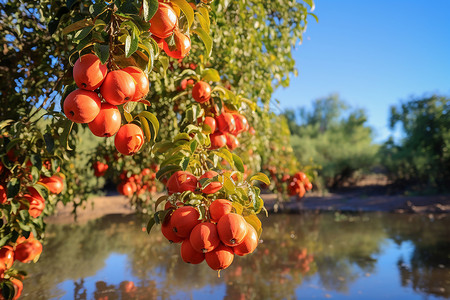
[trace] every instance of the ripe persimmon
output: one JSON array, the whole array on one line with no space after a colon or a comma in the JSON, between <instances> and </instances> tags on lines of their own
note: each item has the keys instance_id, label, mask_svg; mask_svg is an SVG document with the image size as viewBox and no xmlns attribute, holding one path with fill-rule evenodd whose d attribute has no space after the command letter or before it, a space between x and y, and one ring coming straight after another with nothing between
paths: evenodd
<instances>
[{"instance_id":1,"label":"ripe persimmon","mask_svg":"<svg viewBox=\"0 0 450 300\"><path fill-rule=\"evenodd\" d=\"M256 231L253 226L247 223L247 233L242 242L238 245L234 247L233 248L234 253L240 256L243 256L252 253L256 248L258 244L258 236Z\"/></svg>"},{"instance_id":2,"label":"ripe persimmon","mask_svg":"<svg viewBox=\"0 0 450 300\"><path fill-rule=\"evenodd\" d=\"M42 197L37 191L37 190L29 186L28 190L29 194L25 194L23 197L25 200L29 202L29 206L28 211L31 217L36 218L40 216L45 207L45 201Z\"/></svg>"},{"instance_id":3,"label":"ripe persimmon","mask_svg":"<svg viewBox=\"0 0 450 300\"><path fill-rule=\"evenodd\" d=\"M183 238L182 238L175 234L174 230L173 232L173 227L171 221L171 216L168 214L163 222L162 221L161 227L161 231L163 235L169 242L174 243L179 243L183 241Z\"/></svg>"},{"instance_id":4,"label":"ripe persimmon","mask_svg":"<svg viewBox=\"0 0 450 300\"><path fill-rule=\"evenodd\" d=\"M102 137L110 137L117 133L121 125L121 116L120 112L115 105L107 103L102 103L99 114L96 117L92 122L88 123L88 127L95 136Z\"/></svg>"},{"instance_id":5,"label":"ripe persimmon","mask_svg":"<svg viewBox=\"0 0 450 300\"><path fill-rule=\"evenodd\" d=\"M218 130L223 133L229 133L233 132L236 128L236 124L233 115L229 113L223 113L216 117L217 127L218 125Z\"/></svg>"},{"instance_id":6,"label":"ripe persimmon","mask_svg":"<svg viewBox=\"0 0 450 300\"><path fill-rule=\"evenodd\" d=\"M100 92L104 99L109 103L113 105L120 105L125 103L134 99L136 89L136 85L135 81L132 76L128 73L122 70L114 70L116 71L109 72L100 88Z\"/></svg>"},{"instance_id":7,"label":"ripe persimmon","mask_svg":"<svg viewBox=\"0 0 450 300\"><path fill-rule=\"evenodd\" d=\"M182 33L177 30L175 30L174 37L175 45L171 48L165 41L163 44L163 48L166 54L171 57L177 59L181 59L185 57L189 52L191 48L191 42L190 37Z\"/></svg>"},{"instance_id":8,"label":"ripe persimmon","mask_svg":"<svg viewBox=\"0 0 450 300\"><path fill-rule=\"evenodd\" d=\"M192 174L186 171L177 171L169 178L166 184L166 185L168 192L169 196L170 195L174 193L181 193L185 191L190 191L194 192L197 187L198 181L196 177Z\"/></svg>"},{"instance_id":9,"label":"ripe persimmon","mask_svg":"<svg viewBox=\"0 0 450 300\"><path fill-rule=\"evenodd\" d=\"M189 206L184 206L179 208L174 211L171 217L171 222L173 230L176 234L178 236L182 238L188 238L192 230L196 225L200 223L199 219L200 215L196 208Z\"/></svg>"},{"instance_id":10,"label":"ripe persimmon","mask_svg":"<svg viewBox=\"0 0 450 300\"><path fill-rule=\"evenodd\" d=\"M225 269L230 266L233 261L234 257L234 255L233 250L229 247L225 245L221 244L220 243L218 247L217 247L212 251L205 254L205 259L209 267L214 270L221 270Z\"/></svg>"},{"instance_id":11,"label":"ripe persimmon","mask_svg":"<svg viewBox=\"0 0 450 300\"><path fill-rule=\"evenodd\" d=\"M211 194L215 193L221 189L223 185L221 182L217 181L213 181L203 187L204 186L201 186L202 190L203 193L207 194ZM211 178L215 177L219 175L217 172L213 171L206 171L200 178L200 179Z\"/></svg>"},{"instance_id":12,"label":"ripe persimmon","mask_svg":"<svg viewBox=\"0 0 450 300\"><path fill-rule=\"evenodd\" d=\"M210 135L211 147L209 148L214 149L218 149L225 146L227 142L226 135L221 132L218 131Z\"/></svg>"},{"instance_id":13,"label":"ripe persimmon","mask_svg":"<svg viewBox=\"0 0 450 300\"><path fill-rule=\"evenodd\" d=\"M211 89L210 85L206 82L202 81L198 81L194 86L192 90L192 96L197 103L202 103L206 102L210 99L211 93Z\"/></svg>"},{"instance_id":14,"label":"ripe persimmon","mask_svg":"<svg viewBox=\"0 0 450 300\"><path fill-rule=\"evenodd\" d=\"M148 94L150 85L149 82L147 75L143 72L140 68L132 66L130 66L123 69L121 70L126 72L132 76L135 81L135 93L133 98L132 101L138 101L145 97Z\"/></svg>"},{"instance_id":15,"label":"ripe persimmon","mask_svg":"<svg viewBox=\"0 0 450 300\"><path fill-rule=\"evenodd\" d=\"M239 141L237 137L231 134L227 133L226 136L226 140L227 140L226 144L229 149L232 150L236 149L239 145Z\"/></svg>"},{"instance_id":16,"label":"ripe persimmon","mask_svg":"<svg viewBox=\"0 0 450 300\"><path fill-rule=\"evenodd\" d=\"M93 162L94 174L96 177L100 177L104 176L109 167L108 165L99 161Z\"/></svg>"},{"instance_id":17,"label":"ripe persimmon","mask_svg":"<svg viewBox=\"0 0 450 300\"><path fill-rule=\"evenodd\" d=\"M296 180L298 180L302 182L308 180L309 182L309 180L306 175L306 174L302 172L298 172L294 174L293 178Z\"/></svg>"},{"instance_id":18,"label":"ripe persimmon","mask_svg":"<svg viewBox=\"0 0 450 300\"><path fill-rule=\"evenodd\" d=\"M12 247L7 245L4 246L0 248L0 275L2 274L13 265L14 259L14 251Z\"/></svg>"},{"instance_id":19,"label":"ripe persimmon","mask_svg":"<svg viewBox=\"0 0 450 300\"><path fill-rule=\"evenodd\" d=\"M138 126L134 124L130 123L122 126L116 134L114 142L117 150L124 155L132 155L138 152L144 143L144 135L142 129Z\"/></svg>"},{"instance_id":20,"label":"ripe persimmon","mask_svg":"<svg viewBox=\"0 0 450 300\"><path fill-rule=\"evenodd\" d=\"M130 196L134 193L132 184L130 183L132 182L121 182L117 187L118 192L122 195L126 196Z\"/></svg>"},{"instance_id":21,"label":"ripe persimmon","mask_svg":"<svg viewBox=\"0 0 450 300\"><path fill-rule=\"evenodd\" d=\"M29 238L15 246L15 250L14 255L15 255L15 259L20 261L24 263L29 262L35 259L36 257L37 256L41 254L43 248L41 243L37 240L33 238Z\"/></svg>"},{"instance_id":22,"label":"ripe persimmon","mask_svg":"<svg viewBox=\"0 0 450 300\"><path fill-rule=\"evenodd\" d=\"M45 176L40 179L39 182L43 184L48 188L51 193L55 194L59 194L63 191L64 187L64 182L62 177L57 175L54 175L50 177L45 177Z\"/></svg>"},{"instance_id":23,"label":"ripe persimmon","mask_svg":"<svg viewBox=\"0 0 450 300\"><path fill-rule=\"evenodd\" d=\"M230 213L221 217L217 224L217 228L219 236L222 242L226 245L232 247L240 244L243 240L247 232L247 223L244 218L240 215L235 213Z\"/></svg>"},{"instance_id":24,"label":"ripe persimmon","mask_svg":"<svg viewBox=\"0 0 450 300\"><path fill-rule=\"evenodd\" d=\"M216 225L210 222L204 222L195 226L191 231L189 239L192 247L197 251L203 253L207 253L215 249L220 243L220 239L218 235Z\"/></svg>"},{"instance_id":25,"label":"ripe persimmon","mask_svg":"<svg viewBox=\"0 0 450 300\"><path fill-rule=\"evenodd\" d=\"M165 3L159 2L159 6L154 16L150 20L150 27L149 31L157 37L164 39L170 36L178 25L178 20L177 16L175 12L171 6Z\"/></svg>"},{"instance_id":26,"label":"ripe persimmon","mask_svg":"<svg viewBox=\"0 0 450 300\"><path fill-rule=\"evenodd\" d=\"M232 207L232 202L226 199L216 199L216 200L212 202L209 208L210 217L212 221L217 223L220 219L223 216L232 212L233 206Z\"/></svg>"},{"instance_id":27,"label":"ripe persimmon","mask_svg":"<svg viewBox=\"0 0 450 300\"><path fill-rule=\"evenodd\" d=\"M73 68L73 76L76 83L79 88L92 91L100 87L106 76L108 72L107 66L101 63L100 59L96 55L92 54L87 54L80 57L76 62Z\"/></svg>"},{"instance_id":28,"label":"ripe persimmon","mask_svg":"<svg viewBox=\"0 0 450 300\"><path fill-rule=\"evenodd\" d=\"M64 113L68 119L76 123L88 123L94 120L100 111L101 104L101 100L95 92L85 90L81 89L77 89L69 94L65 99L63 106Z\"/></svg>"},{"instance_id":29,"label":"ripe persimmon","mask_svg":"<svg viewBox=\"0 0 450 300\"><path fill-rule=\"evenodd\" d=\"M308 191L312 189L313 187L312 183L309 181L307 181L304 185L305 189Z\"/></svg>"},{"instance_id":30,"label":"ripe persimmon","mask_svg":"<svg viewBox=\"0 0 450 300\"><path fill-rule=\"evenodd\" d=\"M247 120L246 117L240 114L233 114L233 117L235 121L236 127L235 132L234 130L233 134L236 135L248 130L249 129L249 125Z\"/></svg>"},{"instance_id":31,"label":"ripe persimmon","mask_svg":"<svg viewBox=\"0 0 450 300\"><path fill-rule=\"evenodd\" d=\"M210 131L211 134L215 132L216 128L216 120L212 117L206 116L203 122L203 130L206 131L206 128L209 127Z\"/></svg>"},{"instance_id":32,"label":"ripe persimmon","mask_svg":"<svg viewBox=\"0 0 450 300\"><path fill-rule=\"evenodd\" d=\"M3 204L7 202L7 195L5 187L2 185L0 185L0 204Z\"/></svg>"},{"instance_id":33,"label":"ripe persimmon","mask_svg":"<svg viewBox=\"0 0 450 300\"><path fill-rule=\"evenodd\" d=\"M182 243L180 248L181 256L184 262L192 264L198 264L202 262L205 258L205 254L201 252L196 251L192 246L192 245L189 239L185 239Z\"/></svg>"}]
</instances>

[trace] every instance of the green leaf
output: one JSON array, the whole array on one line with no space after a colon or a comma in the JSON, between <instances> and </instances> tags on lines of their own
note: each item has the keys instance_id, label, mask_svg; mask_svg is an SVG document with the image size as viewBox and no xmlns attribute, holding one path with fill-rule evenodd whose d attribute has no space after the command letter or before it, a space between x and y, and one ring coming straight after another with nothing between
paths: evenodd
<instances>
[{"instance_id":1,"label":"green leaf","mask_svg":"<svg viewBox=\"0 0 450 300\"><path fill-rule=\"evenodd\" d=\"M249 182L254 181L252 180L257 180L262 182L268 185L270 184L270 180L267 176L266 174L262 173L261 174L260 172L252 176L249 180Z\"/></svg>"},{"instance_id":2,"label":"green leaf","mask_svg":"<svg viewBox=\"0 0 450 300\"><path fill-rule=\"evenodd\" d=\"M311 16L315 18L313 19L315 19L318 24L319 22L319 18L317 17L318 16L313 13L308 13L308 15L312 15Z\"/></svg>"},{"instance_id":3,"label":"green leaf","mask_svg":"<svg viewBox=\"0 0 450 300\"><path fill-rule=\"evenodd\" d=\"M141 127L143 130L146 137L146 142L150 142L152 137L151 134L148 122L146 118L141 116L139 116L139 118L141 122Z\"/></svg>"},{"instance_id":4,"label":"green leaf","mask_svg":"<svg viewBox=\"0 0 450 300\"><path fill-rule=\"evenodd\" d=\"M82 40L86 37L87 37L89 33L90 33L93 28L93 26L88 26L76 32L73 38L73 42L78 42Z\"/></svg>"},{"instance_id":5,"label":"green leaf","mask_svg":"<svg viewBox=\"0 0 450 300\"><path fill-rule=\"evenodd\" d=\"M248 223L254 227L258 235L258 238L260 238L262 231L262 224L258 217L257 216L252 214L253 215L249 215L245 216L244 217L247 222Z\"/></svg>"},{"instance_id":6,"label":"green leaf","mask_svg":"<svg viewBox=\"0 0 450 300\"><path fill-rule=\"evenodd\" d=\"M44 139L46 146L47 151L52 154L53 154L54 146L54 140L52 136L49 132L46 132L44 135Z\"/></svg>"},{"instance_id":7,"label":"green leaf","mask_svg":"<svg viewBox=\"0 0 450 300\"><path fill-rule=\"evenodd\" d=\"M184 156L180 163L180 165L183 171L185 171L189 165L190 160L190 156Z\"/></svg>"},{"instance_id":8,"label":"green leaf","mask_svg":"<svg viewBox=\"0 0 450 300\"><path fill-rule=\"evenodd\" d=\"M202 29L204 29L207 34L210 30L210 25L209 18L207 21L205 18L201 13L195 13Z\"/></svg>"},{"instance_id":9,"label":"green leaf","mask_svg":"<svg viewBox=\"0 0 450 300\"><path fill-rule=\"evenodd\" d=\"M64 125L64 130L60 137L60 142L66 149L70 151L73 150L69 145L69 135L72 129L74 123L72 121L68 120L67 120Z\"/></svg>"},{"instance_id":10,"label":"green leaf","mask_svg":"<svg viewBox=\"0 0 450 300\"><path fill-rule=\"evenodd\" d=\"M205 82L206 81L220 82L221 79L218 71L214 69L208 68L202 72L202 78Z\"/></svg>"},{"instance_id":11,"label":"green leaf","mask_svg":"<svg viewBox=\"0 0 450 300\"><path fill-rule=\"evenodd\" d=\"M144 20L148 22L154 15L156 13L159 6L159 4L158 0L143 0L143 10Z\"/></svg>"},{"instance_id":12,"label":"green leaf","mask_svg":"<svg viewBox=\"0 0 450 300\"><path fill-rule=\"evenodd\" d=\"M151 218L150 219L147 225L147 232L149 235L152 228L156 223L155 218L153 217Z\"/></svg>"},{"instance_id":13,"label":"green leaf","mask_svg":"<svg viewBox=\"0 0 450 300\"><path fill-rule=\"evenodd\" d=\"M162 195L164 196L159 197L155 203L155 211L157 211L157 206L158 208L159 204L168 199L168 196L166 195Z\"/></svg>"},{"instance_id":14,"label":"green leaf","mask_svg":"<svg viewBox=\"0 0 450 300\"><path fill-rule=\"evenodd\" d=\"M33 183L35 183L39 180L40 176L40 173L37 167L33 166L32 166L31 170L31 174Z\"/></svg>"},{"instance_id":15,"label":"green leaf","mask_svg":"<svg viewBox=\"0 0 450 300\"><path fill-rule=\"evenodd\" d=\"M163 69L164 77L167 70L169 65L169 61L168 57L164 56L159 56L158 60L161 64L163 68Z\"/></svg>"},{"instance_id":16,"label":"green leaf","mask_svg":"<svg viewBox=\"0 0 450 300\"><path fill-rule=\"evenodd\" d=\"M314 11L315 7L314 1L312 0L304 0L304 2L308 4L310 7L311 8L311 12Z\"/></svg>"},{"instance_id":17,"label":"green leaf","mask_svg":"<svg viewBox=\"0 0 450 300\"><path fill-rule=\"evenodd\" d=\"M185 15L188 21L188 25L190 29L191 28L194 21L194 11L193 9L186 0L171 0L171 3L177 5Z\"/></svg>"},{"instance_id":18,"label":"green leaf","mask_svg":"<svg viewBox=\"0 0 450 300\"><path fill-rule=\"evenodd\" d=\"M210 37L206 31L201 28L197 28L192 31L192 32L198 35L200 39L201 39L205 46L205 53L208 58L211 55L213 42L211 37Z\"/></svg>"},{"instance_id":19,"label":"green leaf","mask_svg":"<svg viewBox=\"0 0 450 300\"><path fill-rule=\"evenodd\" d=\"M162 167L157 173L156 176L158 180L165 175L169 174L167 173L172 173L180 170L180 167L178 166L170 165Z\"/></svg>"},{"instance_id":20,"label":"green leaf","mask_svg":"<svg viewBox=\"0 0 450 300\"><path fill-rule=\"evenodd\" d=\"M242 160L241 159L239 156L233 153L232 154L233 159L234 163L235 167L236 165L237 170L243 173L245 172L245 171Z\"/></svg>"},{"instance_id":21,"label":"green leaf","mask_svg":"<svg viewBox=\"0 0 450 300\"><path fill-rule=\"evenodd\" d=\"M197 148L198 144L199 143L195 140L194 140L190 143L190 147L191 153L194 153Z\"/></svg>"},{"instance_id":22,"label":"green leaf","mask_svg":"<svg viewBox=\"0 0 450 300\"><path fill-rule=\"evenodd\" d=\"M77 0L67 0L66 2L66 6L70 9L71 9L75 6L74 5L81 1Z\"/></svg>"},{"instance_id":23,"label":"green leaf","mask_svg":"<svg viewBox=\"0 0 450 300\"><path fill-rule=\"evenodd\" d=\"M109 45L104 45L96 43L94 45L94 51L96 55L100 60L102 64L104 64L108 61L110 54L110 52Z\"/></svg>"},{"instance_id":24,"label":"green leaf","mask_svg":"<svg viewBox=\"0 0 450 300\"><path fill-rule=\"evenodd\" d=\"M0 122L0 130L6 127L12 123L13 122L15 121L11 119L7 119L9 120L4 120Z\"/></svg>"},{"instance_id":25,"label":"green leaf","mask_svg":"<svg viewBox=\"0 0 450 300\"><path fill-rule=\"evenodd\" d=\"M20 181L16 178L11 178L7 185L7 198L11 198L15 197L18 193L20 189Z\"/></svg>"},{"instance_id":26,"label":"green leaf","mask_svg":"<svg viewBox=\"0 0 450 300\"><path fill-rule=\"evenodd\" d=\"M63 34L65 35L69 33L74 31L79 30L93 24L92 21L89 21L85 19L83 19L81 20L69 25L62 30Z\"/></svg>"},{"instance_id":27,"label":"green leaf","mask_svg":"<svg viewBox=\"0 0 450 300\"><path fill-rule=\"evenodd\" d=\"M125 42L125 55L127 58L131 56L138 48L138 43L139 41L138 36L135 35L134 30L132 34L133 35L127 35Z\"/></svg>"},{"instance_id":28,"label":"green leaf","mask_svg":"<svg viewBox=\"0 0 450 300\"><path fill-rule=\"evenodd\" d=\"M34 184L33 187L44 199L48 199L49 195L49 189L44 184L38 183L36 184Z\"/></svg>"},{"instance_id":29,"label":"green leaf","mask_svg":"<svg viewBox=\"0 0 450 300\"><path fill-rule=\"evenodd\" d=\"M155 141L159 131L159 126L160 128L159 122L155 115L147 111L143 111L137 116L141 116L144 117L149 121L152 126L151 130L152 129L154 133L153 136L153 140Z\"/></svg>"}]
</instances>

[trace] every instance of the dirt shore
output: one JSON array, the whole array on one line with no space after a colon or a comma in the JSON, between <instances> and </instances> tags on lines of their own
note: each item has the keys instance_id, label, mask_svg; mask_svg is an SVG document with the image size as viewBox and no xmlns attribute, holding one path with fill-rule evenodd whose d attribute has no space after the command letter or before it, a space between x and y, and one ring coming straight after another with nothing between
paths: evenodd
<instances>
[{"instance_id":1,"label":"dirt shore","mask_svg":"<svg viewBox=\"0 0 450 300\"><path fill-rule=\"evenodd\" d=\"M298 213L305 211L342 211L361 212L380 211L402 213L450 213L450 196L388 196L384 195L362 196L359 194L343 193L341 194L329 194L326 196L307 196L300 200L292 197L290 202L284 203L277 208L276 205L276 195L272 194L263 194L262 197L265 202L266 207L270 212L279 211L277 212ZM135 213L124 196L118 195L113 196L95 197L89 201L84 209L78 209L77 223L84 223L90 220L96 219L106 215L118 214L122 215ZM53 216L47 218L46 221L53 224L69 224L74 222L71 205L65 207L61 205L57 207L57 213Z\"/></svg>"}]
</instances>

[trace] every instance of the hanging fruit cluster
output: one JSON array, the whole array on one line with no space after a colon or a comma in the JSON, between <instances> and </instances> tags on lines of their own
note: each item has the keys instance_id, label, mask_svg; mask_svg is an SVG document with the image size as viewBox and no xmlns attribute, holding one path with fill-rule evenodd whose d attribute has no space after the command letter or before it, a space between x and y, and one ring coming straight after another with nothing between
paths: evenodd
<instances>
[{"instance_id":1,"label":"hanging fruit cluster","mask_svg":"<svg viewBox=\"0 0 450 300\"><path fill-rule=\"evenodd\" d=\"M298 172L291 176L288 187L290 197L291 196L299 195L297 197L301 198L305 195L306 191L308 191L312 189L312 184L304 172Z\"/></svg>"},{"instance_id":2,"label":"hanging fruit cluster","mask_svg":"<svg viewBox=\"0 0 450 300\"><path fill-rule=\"evenodd\" d=\"M124 170L120 176L120 182L117 187L118 192L122 195L131 197L136 192L138 196L146 191L153 193L156 193L156 173L149 168L145 168L138 174L132 174L130 175L128 171Z\"/></svg>"}]
</instances>

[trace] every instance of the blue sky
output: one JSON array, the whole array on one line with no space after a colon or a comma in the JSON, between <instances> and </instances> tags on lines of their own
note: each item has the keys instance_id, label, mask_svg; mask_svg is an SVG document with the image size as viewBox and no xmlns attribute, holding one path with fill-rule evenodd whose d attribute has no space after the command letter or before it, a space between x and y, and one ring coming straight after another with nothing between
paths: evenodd
<instances>
[{"instance_id":1,"label":"blue sky","mask_svg":"<svg viewBox=\"0 0 450 300\"><path fill-rule=\"evenodd\" d=\"M337 92L340 97L353 107L365 109L368 115L368 123L375 129L375 141L382 142L391 134L388 125L390 106L417 96L438 93L450 96L450 0L423 1L415 0L317 0L314 13L319 17L319 23L310 17L302 46L297 47L294 53L299 76L292 79L289 88L279 88L273 97L281 101L281 108L295 108L303 106L309 107L313 100Z\"/></svg>"}]
</instances>

